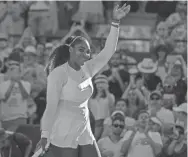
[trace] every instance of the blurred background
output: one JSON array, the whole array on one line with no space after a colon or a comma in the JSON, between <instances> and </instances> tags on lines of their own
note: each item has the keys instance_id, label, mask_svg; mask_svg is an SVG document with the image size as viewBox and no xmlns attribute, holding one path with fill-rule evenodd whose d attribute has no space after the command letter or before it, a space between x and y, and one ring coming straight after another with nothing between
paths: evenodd
<instances>
[{"instance_id":1,"label":"blurred background","mask_svg":"<svg viewBox=\"0 0 188 157\"><path fill-rule=\"evenodd\" d=\"M174 102L165 108L168 108L175 118L173 124L175 124L179 114L173 112L173 107L178 107L187 102L187 77L186 73L187 69L187 1L105 1L99 0L97 1L0 1L0 88L1 106L10 105L9 107L2 107L1 112L1 116L2 128L16 132L21 132L26 135L32 140L33 144L32 153L36 144L40 138L40 120L46 107L46 75L44 71L49 56L55 46L65 41L68 36L75 35L81 35L85 37L90 41L92 48L92 57L95 57L103 48L110 29L113 8L117 3L121 6L126 3L131 5L131 12L121 21L120 34L116 52L107 65L99 74L104 75L108 81L108 90L112 95L112 99L107 102L108 106L106 114L106 108L100 104L92 101L97 97L92 96L90 107L94 122L101 124L94 127L96 140L102 139L104 132L104 126L101 126L106 118L109 117L117 109L115 104L120 99L125 99L124 105L127 109L124 114L136 122L136 115L142 109L148 107L150 103L150 99L147 94L142 94L144 102L140 102L135 99L137 105L135 105L134 96L130 97L126 94L135 89L141 90L141 87L146 87L150 94L156 90L163 91L162 102L166 104L167 100ZM16 99L19 99L15 93L19 93L20 86L16 87L5 83L8 80L19 80L28 82L22 86L30 93L27 99L27 108L21 113L16 112L14 105L18 103ZM150 79L146 79L145 74L147 72L140 68L141 63L151 67L158 62L157 71L153 72ZM23 121L21 114L26 115L26 121ZM174 69L176 65L180 66L180 70ZM174 89L166 89L166 84ZM10 100L12 92L15 98ZM105 113L97 113L102 109ZM2 95L7 95L6 101ZM96 85L96 90L101 89ZM20 93L23 97L24 90ZM186 130L185 125L182 129ZM159 78L154 78L153 75Z\"/></svg>"}]
</instances>

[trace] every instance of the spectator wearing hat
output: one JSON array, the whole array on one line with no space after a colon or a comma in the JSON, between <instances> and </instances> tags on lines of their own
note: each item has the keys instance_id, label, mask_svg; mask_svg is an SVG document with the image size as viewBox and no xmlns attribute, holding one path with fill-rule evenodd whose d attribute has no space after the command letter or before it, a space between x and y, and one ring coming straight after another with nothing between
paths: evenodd
<instances>
[{"instance_id":1,"label":"spectator wearing hat","mask_svg":"<svg viewBox=\"0 0 188 157\"><path fill-rule=\"evenodd\" d=\"M14 156L17 151L20 152L20 157L29 157L31 153L32 147L32 142L28 137L21 133L17 133L8 131L6 131L2 128L0 128L0 153L1 157L9 157ZM13 149L13 145L16 144L16 149L19 149L17 150Z\"/></svg>"},{"instance_id":2,"label":"spectator wearing hat","mask_svg":"<svg viewBox=\"0 0 188 157\"><path fill-rule=\"evenodd\" d=\"M98 145L101 152L102 156L106 156L121 157L121 150L120 152L123 143L121 134L122 134L123 131L125 126L124 115L121 114L117 112L116 114L115 111L112 119L111 130L112 130L111 134L107 136L102 138L98 141Z\"/></svg>"},{"instance_id":3,"label":"spectator wearing hat","mask_svg":"<svg viewBox=\"0 0 188 157\"><path fill-rule=\"evenodd\" d=\"M44 67L36 62L38 55L36 51L35 47L31 46L28 46L25 50L24 63L23 67L23 71L22 78L27 81L31 83L31 90L33 97L36 97L42 89L46 88L46 75L44 71Z\"/></svg>"},{"instance_id":4,"label":"spectator wearing hat","mask_svg":"<svg viewBox=\"0 0 188 157\"><path fill-rule=\"evenodd\" d=\"M181 105L177 107L173 107L173 110L176 114L177 115L176 120L176 124L178 124L182 126L182 128L183 126L186 132L187 130L187 103L185 103L181 104Z\"/></svg>"},{"instance_id":5,"label":"spectator wearing hat","mask_svg":"<svg viewBox=\"0 0 188 157\"><path fill-rule=\"evenodd\" d=\"M159 84L162 84L162 81L160 77L155 74L157 70L157 65L158 67L157 63L155 63L152 59L148 58L144 58L140 63L138 63L137 67L140 73L141 72L143 74L144 78L144 85L150 92L155 90Z\"/></svg>"},{"instance_id":6,"label":"spectator wearing hat","mask_svg":"<svg viewBox=\"0 0 188 157\"><path fill-rule=\"evenodd\" d=\"M113 111L114 107L115 100L114 95L109 92L109 87L107 77L104 75L97 75L94 79L94 92L88 103L90 109L94 116L96 121L95 126L95 138L98 140L100 137L102 133L103 129L103 125L104 119L105 119L110 116L111 112Z\"/></svg>"},{"instance_id":7,"label":"spectator wearing hat","mask_svg":"<svg viewBox=\"0 0 188 157\"><path fill-rule=\"evenodd\" d=\"M102 134L102 138L103 137L110 135L112 130L111 131L112 120L116 114L120 114L124 116L125 118L125 126L124 131L123 131L121 136L123 136L126 130L132 128L135 124L135 119L132 118L128 116L127 111L128 113L128 103L127 101L123 99L119 99L119 101L118 99L115 106L115 110L111 115L111 116L106 118L104 121L104 129Z\"/></svg>"},{"instance_id":8,"label":"spectator wearing hat","mask_svg":"<svg viewBox=\"0 0 188 157\"><path fill-rule=\"evenodd\" d=\"M162 123L164 127L164 129L171 129L175 122L175 118L173 112L170 110L166 108L162 105L163 103L163 97L161 93L162 92L157 91L153 91L150 95L149 103L148 108L148 112L149 112L151 116L155 116L160 119L160 120Z\"/></svg>"},{"instance_id":9,"label":"spectator wearing hat","mask_svg":"<svg viewBox=\"0 0 188 157\"><path fill-rule=\"evenodd\" d=\"M30 83L21 79L21 74L20 59L19 55L15 52L10 55L8 61L8 70L6 74L7 76L5 80L0 84L1 112L1 119L3 128L15 131L19 125L28 123L27 122L29 108L28 105L28 101L30 98L30 93L31 87ZM29 104L33 107L34 104Z\"/></svg>"},{"instance_id":10,"label":"spectator wearing hat","mask_svg":"<svg viewBox=\"0 0 188 157\"><path fill-rule=\"evenodd\" d=\"M162 122L156 117L151 117L149 123L150 127L150 131L161 133L159 134L162 135L163 127Z\"/></svg>"},{"instance_id":11,"label":"spectator wearing hat","mask_svg":"<svg viewBox=\"0 0 188 157\"><path fill-rule=\"evenodd\" d=\"M168 144L166 148L166 156L177 157L177 156L180 157L186 157L187 155L187 142L185 138L184 128L180 125L176 124L174 130L173 129L174 135L173 137L169 139Z\"/></svg>"},{"instance_id":12,"label":"spectator wearing hat","mask_svg":"<svg viewBox=\"0 0 188 157\"><path fill-rule=\"evenodd\" d=\"M157 132L151 131L149 125L149 114L146 110L142 110L138 113L137 118L137 123L134 129L127 131L124 137L123 138L123 145L121 151L122 152L124 156L131 157L143 156L144 157L153 157L159 155L160 151L161 152L163 144L162 145L162 140L160 134Z\"/></svg>"}]
</instances>

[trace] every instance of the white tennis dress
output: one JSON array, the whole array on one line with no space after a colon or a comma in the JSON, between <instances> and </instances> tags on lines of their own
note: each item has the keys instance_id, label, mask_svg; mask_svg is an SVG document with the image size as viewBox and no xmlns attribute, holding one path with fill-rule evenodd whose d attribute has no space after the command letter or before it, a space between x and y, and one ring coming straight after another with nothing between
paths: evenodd
<instances>
[{"instance_id":1,"label":"white tennis dress","mask_svg":"<svg viewBox=\"0 0 188 157\"><path fill-rule=\"evenodd\" d=\"M56 146L61 147L77 148L78 145L84 145L93 144L94 138L91 129L89 118L88 101L92 94L93 88L91 79L109 60L115 51L118 39L119 32L118 28L112 26L111 30L106 42L105 48L93 59L87 62L82 66L81 70L77 71L70 67L68 63L66 63L56 68L50 73L48 77L47 92L47 104L46 109L43 116L41 124L42 134L41 136L49 139L49 142Z\"/></svg>"}]
</instances>

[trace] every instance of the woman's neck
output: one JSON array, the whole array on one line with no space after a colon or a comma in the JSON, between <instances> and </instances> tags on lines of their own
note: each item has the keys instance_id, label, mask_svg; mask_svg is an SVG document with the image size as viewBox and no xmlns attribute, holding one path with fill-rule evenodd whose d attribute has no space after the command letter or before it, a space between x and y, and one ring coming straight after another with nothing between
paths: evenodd
<instances>
[{"instance_id":1,"label":"woman's neck","mask_svg":"<svg viewBox=\"0 0 188 157\"><path fill-rule=\"evenodd\" d=\"M69 59L68 63L70 67L77 71L78 71L82 68L74 62L70 60Z\"/></svg>"}]
</instances>

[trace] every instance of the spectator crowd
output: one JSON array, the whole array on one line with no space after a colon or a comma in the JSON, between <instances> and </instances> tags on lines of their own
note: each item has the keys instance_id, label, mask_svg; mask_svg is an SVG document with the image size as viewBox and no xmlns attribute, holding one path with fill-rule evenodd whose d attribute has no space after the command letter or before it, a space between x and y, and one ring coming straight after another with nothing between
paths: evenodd
<instances>
[{"instance_id":1,"label":"spectator crowd","mask_svg":"<svg viewBox=\"0 0 188 157\"><path fill-rule=\"evenodd\" d=\"M187 2L182 1L178 1L174 11L165 18L159 17L150 42L150 46L151 52L140 62L126 54L126 50L118 50L112 57L107 65L93 78L94 92L88 103L90 111L90 120L93 132L103 157L177 157L187 157L187 64L182 54L187 52ZM103 22L106 18L109 22L111 17L109 9L117 2L105 2L99 1L92 3L88 1L80 1L79 7L76 12L72 17L73 24L69 32L60 40L49 40L45 39L46 33L54 34L57 30L57 4L51 2L47 3L37 2L7 2L1 1L0 4L0 104L0 157L16 156L12 152L13 145L17 145L23 157L28 157L34 152L35 146L32 142L32 138L23 133L18 133L19 127L23 125L27 125L38 126L46 106L46 91L47 77L44 69L48 61L49 55L58 44L63 44L67 37L78 33L84 36L92 43L92 39L88 34L88 22L94 24ZM17 33L21 31L22 35L18 41L14 41L11 36L12 32ZM75 6L71 2L64 1L66 9L70 11ZM139 12L143 12L143 7L146 4L139 4L140 7ZM92 57L98 53L94 47ZM24 21L24 17L28 18L28 21ZM50 21L51 25L46 25ZM37 37L42 35L42 39Z\"/></svg>"}]
</instances>

